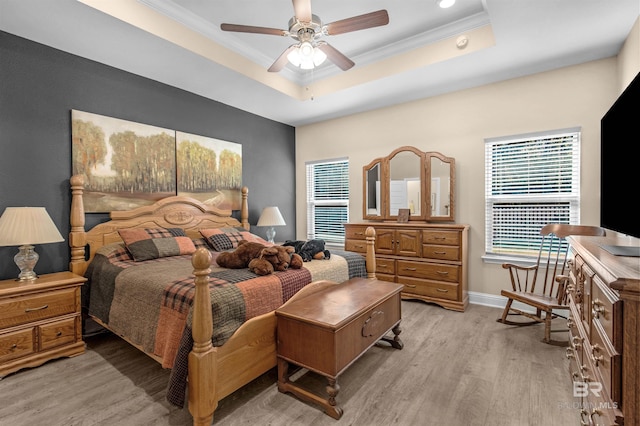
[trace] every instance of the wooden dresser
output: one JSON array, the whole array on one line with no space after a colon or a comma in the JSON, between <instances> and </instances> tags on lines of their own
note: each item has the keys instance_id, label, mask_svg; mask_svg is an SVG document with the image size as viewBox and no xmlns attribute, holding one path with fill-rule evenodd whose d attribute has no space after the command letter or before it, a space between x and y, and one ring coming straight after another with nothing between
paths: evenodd
<instances>
[{"instance_id":1,"label":"wooden dresser","mask_svg":"<svg viewBox=\"0 0 640 426\"><path fill-rule=\"evenodd\" d=\"M417 299L438 304L445 308L463 312L468 305L467 283L468 255L468 225L454 224L434 224L422 222L399 223L395 222L367 222L345 224L345 250L366 253L365 231L367 227L374 227L376 234L375 248L376 258L376 279L404 284L402 299Z\"/></svg>"},{"instance_id":2,"label":"wooden dresser","mask_svg":"<svg viewBox=\"0 0 640 426\"><path fill-rule=\"evenodd\" d=\"M640 350L640 257L613 256L603 246L625 246L640 245L640 240L620 235L608 230L606 237L568 236L573 258L570 269L571 281L568 287L570 314L568 321L570 332L567 354L569 361L569 370L573 383L574 406L580 410L581 425L640 425L640 365L638 361Z\"/></svg>"}]
</instances>

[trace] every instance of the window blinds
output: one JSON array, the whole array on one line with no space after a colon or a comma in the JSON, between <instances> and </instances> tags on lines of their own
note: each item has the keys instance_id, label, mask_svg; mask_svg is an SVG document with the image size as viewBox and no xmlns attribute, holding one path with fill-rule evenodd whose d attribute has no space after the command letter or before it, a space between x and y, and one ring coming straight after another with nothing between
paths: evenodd
<instances>
[{"instance_id":1,"label":"window blinds","mask_svg":"<svg viewBox=\"0 0 640 426\"><path fill-rule=\"evenodd\" d=\"M348 222L349 181L348 176L348 159L338 159L329 161L310 163L306 163L307 187L307 239L323 239L328 244L344 245L344 223Z\"/></svg>"},{"instance_id":2,"label":"window blinds","mask_svg":"<svg viewBox=\"0 0 640 426\"><path fill-rule=\"evenodd\" d=\"M508 138L489 139L485 141L486 253L491 254L511 254L529 256L537 253L540 240L539 231L545 224L554 223L579 224L580 184L580 134L578 129L564 129L566 130Z\"/></svg>"}]
</instances>

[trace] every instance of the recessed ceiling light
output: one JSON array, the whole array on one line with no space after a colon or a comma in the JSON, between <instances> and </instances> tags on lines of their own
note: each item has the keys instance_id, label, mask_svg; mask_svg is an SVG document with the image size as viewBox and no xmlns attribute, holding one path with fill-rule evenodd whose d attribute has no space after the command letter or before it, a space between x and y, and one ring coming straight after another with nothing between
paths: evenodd
<instances>
[{"instance_id":1,"label":"recessed ceiling light","mask_svg":"<svg viewBox=\"0 0 640 426\"><path fill-rule=\"evenodd\" d=\"M456 0L437 0L437 3L439 7L444 8L448 8L454 5Z\"/></svg>"}]
</instances>

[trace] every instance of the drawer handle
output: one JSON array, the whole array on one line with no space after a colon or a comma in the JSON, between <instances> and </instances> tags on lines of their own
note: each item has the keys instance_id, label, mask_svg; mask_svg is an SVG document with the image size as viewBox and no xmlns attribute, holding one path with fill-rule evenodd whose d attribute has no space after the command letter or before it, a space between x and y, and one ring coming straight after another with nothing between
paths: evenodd
<instances>
[{"instance_id":1,"label":"drawer handle","mask_svg":"<svg viewBox=\"0 0 640 426\"><path fill-rule=\"evenodd\" d=\"M595 318L599 318L600 314L604 315L606 311L606 310L601 301L597 298L596 299L592 301L592 314Z\"/></svg>"},{"instance_id":2,"label":"drawer handle","mask_svg":"<svg viewBox=\"0 0 640 426\"><path fill-rule=\"evenodd\" d=\"M596 353L600 351L600 347L598 344L594 344L592 348L592 354L591 358L594 363L596 367L604 360L604 356L603 355L597 356Z\"/></svg>"},{"instance_id":3,"label":"drawer handle","mask_svg":"<svg viewBox=\"0 0 640 426\"><path fill-rule=\"evenodd\" d=\"M17 348L17 344L14 343L10 348L10 350L13 350Z\"/></svg>"},{"instance_id":4,"label":"drawer handle","mask_svg":"<svg viewBox=\"0 0 640 426\"><path fill-rule=\"evenodd\" d=\"M445 255L447 253L444 251L433 251L433 254L441 255Z\"/></svg>"},{"instance_id":5,"label":"drawer handle","mask_svg":"<svg viewBox=\"0 0 640 426\"><path fill-rule=\"evenodd\" d=\"M442 237L434 236L434 240L440 240L442 241L446 239L446 237Z\"/></svg>"},{"instance_id":6,"label":"drawer handle","mask_svg":"<svg viewBox=\"0 0 640 426\"><path fill-rule=\"evenodd\" d=\"M362 232L355 232L355 235L364 235L364 233Z\"/></svg>"},{"instance_id":7,"label":"drawer handle","mask_svg":"<svg viewBox=\"0 0 640 426\"><path fill-rule=\"evenodd\" d=\"M436 270L437 274L442 275L447 275L450 273L446 271L437 271Z\"/></svg>"},{"instance_id":8,"label":"drawer handle","mask_svg":"<svg viewBox=\"0 0 640 426\"><path fill-rule=\"evenodd\" d=\"M579 347L581 344L583 340L580 336L573 336L572 341L572 342L574 345Z\"/></svg>"},{"instance_id":9,"label":"drawer handle","mask_svg":"<svg viewBox=\"0 0 640 426\"><path fill-rule=\"evenodd\" d=\"M364 248L364 246L360 245L356 245L353 247L360 249Z\"/></svg>"},{"instance_id":10,"label":"drawer handle","mask_svg":"<svg viewBox=\"0 0 640 426\"><path fill-rule=\"evenodd\" d=\"M593 408L591 413L589 417L595 422L594 416L597 415L597 416L601 416L602 415L602 411L596 408Z\"/></svg>"},{"instance_id":11,"label":"drawer handle","mask_svg":"<svg viewBox=\"0 0 640 426\"><path fill-rule=\"evenodd\" d=\"M436 288L437 292L446 293L448 293L448 291L449 290L445 289Z\"/></svg>"},{"instance_id":12,"label":"drawer handle","mask_svg":"<svg viewBox=\"0 0 640 426\"><path fill-rule=\"evenodd\" d=\"M413 268L405 267L404 270L409 271L416 271L417 269L418 268Z\"/></svg>"},{"instance_id":13,"label":"drawer handle","mask_svg":"<svg viewBox=\"0 0 640 426\"><path fill-rule=\"evenodd\" d=\"M590 421L587 419L585 422L584 417L585 415L589 417L589 413L585 409L581 409L580 412L580 425L583 426L588 426L590 425Z\"/></svg>"},{"instance_id":14,"label":"drawer handle","mask_svg":"<svg viewBox=\"0 0 640 426\"><path fill-rule=\"evenodd\" d=\"M566 352L565 355L567 359L569 359L574 358L573 349L571 348L566 348Z\"/></svg>"},{"instance_id":15,"label":"drawer handle","mask_svg":"<svg viewBox=\"0 0 640 426\"><path fill-rule=\"evenodd\" d=\"M48 308L48 305L44 305L36 308L27 308L26 307L25 312L30 312L43 310Z\"/></svg>"},{"instance_id":16,"label":"drawer handle","mask_svg":"<svg viewBox=\"0 0 640 426\"><path fill-rule=\"evenodd\" d=\"M389 266L386 264L379 263L378 266L381 267L385 268Z\"/></svg>"},{"instance_id":17,"label":"drawer handle","mask_svg":"<svg viewBox=\"0 0 640 426\"><path fill-rule=\"evenodd\" d=\"M414 285L405 284L406 287L412 288L416 288L418 286Z\"/></svg>"},{"instance_id":18,"label":"drawer handle","mask_svg":"<svg viewBox=\"0 0 640 426\"><path fill-rule=\"evenodd\" d=\"M58 337L62 336L62 332L60 331L59 330L56 334L57 338Z\"/></svg>"}]
</instances>

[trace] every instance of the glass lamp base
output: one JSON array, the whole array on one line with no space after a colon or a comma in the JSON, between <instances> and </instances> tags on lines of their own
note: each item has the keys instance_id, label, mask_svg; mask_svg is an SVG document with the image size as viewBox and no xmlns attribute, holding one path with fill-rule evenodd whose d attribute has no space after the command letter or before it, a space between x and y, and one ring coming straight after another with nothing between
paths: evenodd
<instances>
[{"instance_id":1,"label":"glass lamp base","mask_svg":"<svg viewBox=\"0 0 640 426\"><path fill-rule=\"evenodd\" d=\"M266 234L268 242L273 243L274 243L274 240L276 232L274 228L275 227L271 227L267 229Z\"/></svg>"},{"instance_id":2,"label":"glass lamp base","mask_svg":"<svg viewBox=\"0 0 640 426\"><path fill-rule=\"evenodd\" d=\"M39 259L39 255L34 251L34 246L30 245L24 245L19 247L19 252L14 257L14 261L20 270L21 272L17 278L21 281L31 281L37 279L37 274L33 270L36 264Z\"/></svg>"}]
</instances>

